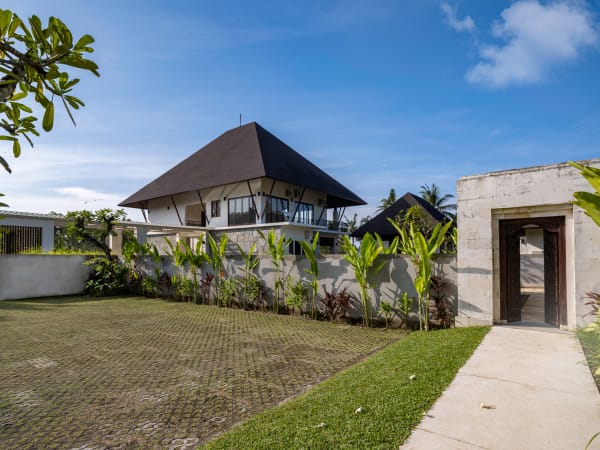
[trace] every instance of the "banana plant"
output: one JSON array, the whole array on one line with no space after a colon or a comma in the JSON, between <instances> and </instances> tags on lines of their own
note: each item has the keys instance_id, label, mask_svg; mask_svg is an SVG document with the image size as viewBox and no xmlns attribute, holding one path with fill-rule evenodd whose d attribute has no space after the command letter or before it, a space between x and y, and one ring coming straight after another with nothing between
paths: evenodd
<instances>
[{"instance_id":1,"label":"banana plant","mask_svg":"<svg viewBox=\"0 0 600 450\"><path fill-rule=\"evenodd\" d=\"M184 272L184 267L187 262L188 263L193 277L192 281L193 287L192 297L194 302L196 303L198 298L197 296L199 288L198 276L198 269L201 269L203 263L208 262L207 254L201 249L204 242L204 235L201 233L196 244L195 249L192 249L185 241L177 241L174 245L167 237L165 239L171 251L170 254L176 266L179 268L183 278L185 277Z\"/></svg>"},{"instance_id":2,"label":"banana plant","mask_svg":"<svg viewBox=\"0 0 600 450\"><path fill-rule=\"evenodd\" d=\"M198 303L198 293L200 285L198 278L198 271L202 269L202 265L209 260L206 254L203 250L204 238L204 234L201 234L197 240L195 248L193 248L184 241L180 241L185 251L185 259L189 264L193 279L194 290L193 293L193 299L194 303Z\"/></svg>"},{"instance_id":3,"label":"banana plant","mask_svg":"<svg viewBox=\"0 0 600 450\"><path fill-rule=\"evenodd\" d=\"M317 247L319 239L319 232L316 232L311 243L304 241L300 242L305 256L308 260L310 264L310 268L303 271L312 277L308 285L311 287L311 300L310 305L311 313L314 317L318 311L317 301L319 269L317 257Z\"/></svg>"},{"instance_id":4,"label":"banana plant","mask_svg":"<svg viewBox=\"0 0 600 450\"><path fill-rule=\"evenodd\" d=\"M432 266L436 254L443 243L447 233L452 225L451 221L444 224L438 223L434 228L429 239L426 238L421 231L415 229L412 222L407 230L399 226L395 221L388 219L397 231L399 235L399 249L401 253L409 256L415 268L415 277L413 283L418 296L419 309L420 329L429 330L429 287L431 282Z\"/></svg>"},{"instance_id":5,"label":"banana plant","mask_svg":"<svg viewBox=\"0 0 600 450\"><path fill-rule=\"evenodd\" d=\"M258 266L260 260L258 255L256 253L256 241L251 246L247 253L245 252L240 245L236 243L238 250L244 261L244 265L241 269L243 273L242 288L242 304L249 306L252 301L257 300L249 297L255 294L256 280L252 273L254 269Z\"/></svg>"},{"instance_id":6,"label":"banana plant","mask_svg":"<svg viewBox=\"0 0 600 450\"><path fill-rule=\"evenodd\" d=\"M282 263L286 250L291 243L291 239L285 237L285 234L282 232L278 239L274 229L270 229L269 233L266 236L262 231L258 230L258 232L262 238L267 244L274 270L274 287L273 308L274 312L278 313L280 304L283 300L284 282L282 268Z\"/></svg>"},{"instance_id":7,"label":"banana plant","mask_svg":"<svg viewBox=\"0 0 600 450\"><path fill-rule=\"evenodd\" d=\"M377 274L382 269L386 262L385 260L378 260L378 257L383 254L395 254L398 246L398 237L394 238L390 246L386 249L380 237L376 232L374 236L369 233L365 233L359 247L355 246L347 235L343 235L342 240L341 247L344 253L344 257L353 268L360 291L360 299L363 312L363 325L372 326L372 302L367 289L374 287L368 280L369 276Z\"/></svg>"},{"instance_id":8,"label":"banana plant","mask_svg":"<svg viewBox=\"0 0 600 450\"><path fill-rule=\"evenodd\" d=\"M217 242L209 232L207 238L210 250L210 255L208 256L209 262L215 276L215 298L217 305L221 306L221 298L220 300L222 282L225 275L223 268L223 260L227 247L228 239L226 234L221 234L218 244Z\"/></svg>"}]
</instances>

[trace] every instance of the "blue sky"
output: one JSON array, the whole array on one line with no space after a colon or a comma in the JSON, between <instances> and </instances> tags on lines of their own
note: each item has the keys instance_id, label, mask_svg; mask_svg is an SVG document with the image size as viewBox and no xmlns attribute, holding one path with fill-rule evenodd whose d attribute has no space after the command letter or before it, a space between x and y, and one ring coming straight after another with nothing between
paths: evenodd
<instances>
[{"instance_id":1,"label":"blue sky","mask_svg":"<svg viewBox=\"0 0 600 450\"><path fill-rule=\"evenodd\" d=\"M456 180L461 176L521 167L600 157L600 1L432 1L428 0L300 2L296 1L235 2L173 1L6 1L3 5L25 18L35 13L45 20L52 14L62 19L77 36L88 32L96 38L94 59L100 66L101 78L84 75L77 94L87 105L76 114L77 128L72 127L64 113L59 114L53 132L37 137L34 149L25 148L21 159L12 159L9 148L0 148L13 167L13 175L3 174L1 189L13 210L42 212L111 207L225 131L237 125L242 112L244 123L255 120L370 203L354 210L361 216L371 214L392 186L400 196L407 191L418 193L421 185L435 183L445 192L454 194ZM134 219L142 218L135 210L127 210Z\"/></svg>"}]
</instances>

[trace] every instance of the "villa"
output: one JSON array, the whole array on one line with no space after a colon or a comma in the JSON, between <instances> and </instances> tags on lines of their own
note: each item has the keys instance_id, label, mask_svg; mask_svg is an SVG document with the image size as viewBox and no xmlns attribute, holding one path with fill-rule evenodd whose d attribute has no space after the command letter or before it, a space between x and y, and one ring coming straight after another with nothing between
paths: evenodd
<instances>
[{"instance_id":1,"label":"villa","mask_svg":"<svg viewBox=\"0 0 600 450\"><path fill-rule=\"evenodd\" d=\"M294 240L288 252L298 255L301 251L300 241L311 240L316 232L320 233L319 244L323 252L336 252L337 236L347 233L341 221L346 207L362 205L366 202L258 124L254 122L226 131L226 132L121 202L120 206L140 209L148 223L193 227L209 231L216 237L225 232L231 241L247 249L257 238L257 230L272 228Z\"/></svg>"}]
</instances>

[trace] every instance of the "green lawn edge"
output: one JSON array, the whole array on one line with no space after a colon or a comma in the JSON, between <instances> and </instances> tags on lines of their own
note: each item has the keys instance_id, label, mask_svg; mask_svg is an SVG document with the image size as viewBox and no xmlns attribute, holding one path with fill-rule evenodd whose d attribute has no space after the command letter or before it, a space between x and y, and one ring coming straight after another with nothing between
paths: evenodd
<instances>
[{"instance_id":1,"label":"green lawn edge","mask_svg":"<svg viewBox=\"0 0 600 450\"><path fill-rule=\"evenodd\" d=\"M483 339L491 327L470 327L449 329L426 333L416 332L376 353L366 360L344 370L302 395L286 403L258 414L200 447L204 449L244 448L261 449L379 448L398 448L408 437L413 429L449 384ZM357 408L362 408L363 412L356 413Z\"/></svg>"},{"instance_id":2,"label":"green lawn edge","mask_svg":"<svg viewBox=\"0 0 600 450\"><path fill-rule=\"evenodd\" d=\"M597 387L600 393L600 322L596 322L577 330L577 336L581 344L588 365Z\"/></svg>"}]
</instances>

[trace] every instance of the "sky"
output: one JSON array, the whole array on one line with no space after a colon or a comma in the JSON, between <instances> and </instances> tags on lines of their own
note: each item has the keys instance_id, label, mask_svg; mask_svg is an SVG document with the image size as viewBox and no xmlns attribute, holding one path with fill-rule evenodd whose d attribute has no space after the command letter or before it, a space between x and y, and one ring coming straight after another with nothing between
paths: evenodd
<instances>
[{"instance_id":1,"label":"sky","mask_svg":"<svg viewBox=\"0 0 600 450\"><path fill-rule=\"evenodd\" d=\"M0 187L11 210L44 213L83 209L116 208L118 203L224 132L243 123L256 121L368 202L368 206L348 209L346 215L370 216L393 187L399 197L408 191L418 194L423 185L437 184L443 193L454 194L458 177L495 171L600 157L600 0L435 1L431 0L372 1L236 1L151 0L53 1L6 0L3 5L23 18L36 14L45 22L49 16L60 17L77 37L87 33L95 38L93 58L100 67L101 78L73 71L82 80L74 93L87 105L75 113L76 128L59 107L53 131L35 139L35 148L24 146L21 158L13 159L10 147L0 143L0 152L12 166L13 174L0 173ZM126 209L134 221L142 218L138 210Z\"/></svg>"}]
</instances>

